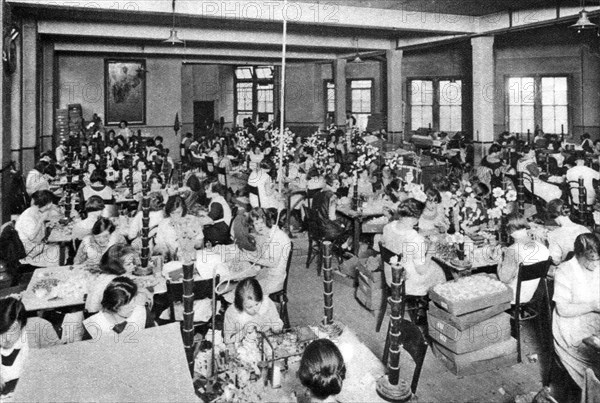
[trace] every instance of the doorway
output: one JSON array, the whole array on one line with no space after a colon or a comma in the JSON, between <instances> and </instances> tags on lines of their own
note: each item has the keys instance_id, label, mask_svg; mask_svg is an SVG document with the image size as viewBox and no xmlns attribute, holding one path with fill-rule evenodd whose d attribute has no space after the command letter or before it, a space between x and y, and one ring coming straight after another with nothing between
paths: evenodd
<instances>
[{"instance_id":1,"label":"doorway","mask_svg":"<svg viewBox=\"0 0 600 403\"><path fill-rule=\"evenodd\" d=\"M214 101L194 101L193 106L194 110L193 112L194 136L207 136L209 129L213 127L215 113L214 110Z\"/></svg>"}]
</instances>

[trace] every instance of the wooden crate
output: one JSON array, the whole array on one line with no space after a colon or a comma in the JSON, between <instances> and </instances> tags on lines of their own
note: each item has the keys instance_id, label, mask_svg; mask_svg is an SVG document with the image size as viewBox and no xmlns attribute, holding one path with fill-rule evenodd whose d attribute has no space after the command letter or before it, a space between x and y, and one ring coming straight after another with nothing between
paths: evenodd
<instances>
[{"instance_id":1,"label":"wooden crate","mask_svg":"<svg viewBox=\"0 0 600 403\"><path fill-rule=\"evenodd\" d=\"M436 325L429 324L429 334L432 339L456 354L462 354L482 349L494 344L507 340L511 337L510 315L502 314L490 319L463 331L452 331L453 328L444 323L444 334L438 329L438 325L442 322L436 322ZM445 333L452 335L448 337Z\"/></svg>"},{"instance_id":2,"label":"wooden crate","mask_svg":"<svg viewBox=\"0 0 600 403\"><path fill-rule=\"evenodd\" d=\"M438 294L432 289L429 293L430 299L438 304L442 308L451 313L457 316L477 311L497 305L503 304L512 300L513 292L508 286L501 292L483 296L467 300L455 301L449 300Z\"/></svg>"},{"instance_id":3,"label":"wooden crate","mask_svg":"<svg viewBox=\"0 0 600 403\"><path fill-rule=\"evenodd\" d=\"M512 366L517 363L517 345L514 337L501 342L487 347L487 348L464 354L456 354L436 342L432 342L432 349L436 357L453 373L458 376L474 375L494 369Z\"/></svg>"},{"instance_id":4,"label":"wooden crate","mask_svg":"<svg viewBox=\"0 0 600 403\"><path fill-rule=\"evenodd\" d=\"M362 273L358 273L358 285L355 296L357 300L369 310L377 310L380 308L382 301L382 289L376 289L371 287L371 283Z\"/></svg>"},{"instance_id":5,"label":"wooden crate","mask_svg":"<svg viewBox=\"0 0 600 403\"><path fill-rule=\"evenodd\" d=\"M482 322L503 312L509 310L511 306L510 302L505 303L486 308L481 310L458 316L449 313L441 308L433 302L429 303L428 315L432 315L443 320L450 325L451 325L460 330L464 330L469 328L478 323Z\"/></svg>"}]
</instances>

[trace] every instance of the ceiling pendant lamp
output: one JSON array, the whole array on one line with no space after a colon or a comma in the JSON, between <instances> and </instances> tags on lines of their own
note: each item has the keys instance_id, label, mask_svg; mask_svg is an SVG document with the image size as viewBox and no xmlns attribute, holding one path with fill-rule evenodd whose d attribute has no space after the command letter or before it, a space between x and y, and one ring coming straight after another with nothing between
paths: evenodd
<instances>
[{"instance_id":1,"label":"ceiling pendant lamp","mask_svg":"<svg viewBox=\"0 0 600 403\"><path fill-rule=\"evenodd\" d=\"M582 0L581 5L582 9L579 13L579 18L575 24L569 26L570 29L577 31L577 33L582 33L580 32L584 31L598 30L598 25L591 22L588 17L588 13L585 9L585 0Z\"/></svg>"},{"instance_id":2,"label":"ceiling pendant lamp","mask_svg":"<svg viewBox=\"0 0 600 403\"><path fill-rule=\"evenodd\" d=\"M353 58L352 63L362 63L363 61L360 56L358 48L358 37L355 37L356 49L356 55L354 59Z\"/></svg>"},{"instance_id":3,"label":"ceiling pendant lamp","mask_svg":"<svg viewBox=\"0 0 600 403\"><path fill-rule=\"evenodd\" d=\"M169 43L173 45L178 44L183 44L184 42L183 40L179 38L177 34L177 30L175 28L175 6L176 0L173 0L172 3L172 29L171 27L169 38L168 38L162 42L165 43Z\"/></svg>"}]
</instances>

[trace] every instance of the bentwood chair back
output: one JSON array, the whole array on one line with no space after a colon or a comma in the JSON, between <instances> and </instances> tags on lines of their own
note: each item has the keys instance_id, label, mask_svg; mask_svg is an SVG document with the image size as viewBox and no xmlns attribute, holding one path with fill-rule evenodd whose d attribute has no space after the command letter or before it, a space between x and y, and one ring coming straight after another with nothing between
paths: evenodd
<instances>
[{"instance_id":1,"label":"bentwood chair back","mask_svg":"<svg viewBox=\"0 0 600 403\"><path fill-rule=\"evenodd\" d=\"M302 205L308 224L308 250L306 264L307 270L315 257L317 260L317 273L319 277L321 274L321 247L323 240L323 236L319 230L318 221L313 210Z\"/></svg>"},{"instance_id":2,"label":"bentwood chair back","mask_svg":"<svg viewBox=\"0 0 600 403\"><path fill-rule=\"evenodd\" d=\"M288 301L287 290L288 283L291 264L294 247L293 241L291 244L290 242L290 247L286 265L286 276L284 281L283 290L270 294L269 297L275 302L279 304L278 309L280 318L282 319L284 325L284 329L289 329L290 325L289 316L287 306Z\"/></svg>"},{"instance_id":3,"label":"bentwood chair back","mask_svg":"<svg viewBox=\"0 0 600 403\"><path fill-rule=\"evenodd\" d=\"M543 296L542 309L546 316L542 323L546 325L543 333L551 334L551 326L549 325L552 317L549 294L547 283L547 275L552 261L550 257L548 260L529 265L519 264L516 291L515 304L513 310L513 318L517 343L518 363L522 362L521 361L520 321L533 319L540 314L531 307L532 301L525 303L521 303L521 288L523 282L539 279L538 289L542 287ZM521 315L522 308L526 308L527 317Z\"/></svg>"},{"instance_id":4,"label":"bentwood chair back","mask_svg":"<svg viewBox=\"0 0 600 403\"><path fill-rule=\"evenodd\" d=\"M400 343L404 350L408 352L415 362L415 366L411 383L411 390L414 395L416 392L428 346L428 344L424 335L417 325L404 319L401 319L400 328Z\"/></svg>"},{"instance_id":5,"label":"bentwood chair back","mask_svg":"<svg viewBox=\"0 0 600 403\"><path fill-rule=\"evenodd\" d=\"M208 175L215 172L215 167L213 158L208 156L205 156L206 171Z\"/></svg>"},{"instance_id":6,"label":"bentwood chair back","mask_svg":"<svg viewBox=\"0 0 600 403\"><path fill-rule=\"evenodd\" d=\"M223 183L226 189L228 189L228 188L227 169L225 167L217 166L216 168L217 176L218 174L220 180L221 175L223 178Z\"/></svg>"},{"instance_id":7,"label":"bentwood chair back","mask_svg":"<svg viewBox=\"0 0 600 403\"><path fill-rule=\"evenodd\" d=\"M384 318L387 311L388 301L390 290L387 283L383 285L382 292L382 300L377 321L376 328L376 332L379 332ZM394 256L397 256L399 263L402 258L402 254L396 254L391 251L383 246L382 242L379 242L380 258L380 264L379 271L384 273L384 268L385 264L389 264L391 260ZM405 297L402 300L402 309L401 316L404 317ZM402 291L403 297L405 294L404 287L404 283L402 283Z\"/></svg>"},{"instance_id":8,"label":"bentwood chair back","mask_svg":"<svg viewBox=\"0 0 600 403\"><path fill-rule=\"evenodd\" d=\"M316 189L307 189L306 194L306 198L309 210L310 209L312 208L312 203L314 196L318 193L323 190L322 188L318 188Z\"/></svg>"},{"instance_id":9,"label":"bentwood chair back","mask_svg":"<svg viewBox=\"0 0 600 403\"><path fill-rule=\"evenodd\" d=\"M261 202L260 196L259 192L258 187L248 184L246 187L248 193L256 196L258 201L258 207L262 207Z\"/></svg>"}]
</instances>

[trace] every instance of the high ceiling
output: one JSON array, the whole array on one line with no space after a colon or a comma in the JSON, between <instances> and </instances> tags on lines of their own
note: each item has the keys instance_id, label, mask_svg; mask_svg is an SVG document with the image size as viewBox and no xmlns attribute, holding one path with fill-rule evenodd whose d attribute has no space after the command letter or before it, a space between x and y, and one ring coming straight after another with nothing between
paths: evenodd
<instances>
[{"instance_id":1,"label":"high ceiling","mask_svg":"<svg viewBox=\"0 0 600 403\"><path fill-rule=\"evenodd\" d=\"M513 10L522 10L554 7L558 4L562 7L577 7L582 3L578 0L464 0L345 0L336 2L329 0L295 0L307 3L336 4L348 6L400 10L404 10L408 12L418 12L441 13L474 16L481 16L504 11ZM585 4L596 5L600 4L600 0L587 0Z\"/></svg>"}]
</instances>

